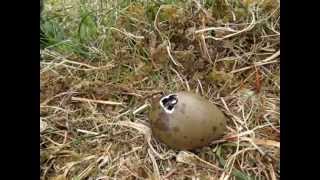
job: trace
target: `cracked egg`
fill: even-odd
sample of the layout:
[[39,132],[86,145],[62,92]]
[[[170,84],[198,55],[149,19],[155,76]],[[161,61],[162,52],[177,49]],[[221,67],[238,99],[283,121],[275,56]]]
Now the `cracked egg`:
[[151,123],[152,132],[154,137],[170,147],[176,149],[180,149],[189,150],[202,147],[210,144],[214,140],[221,138],[226,130],[226,116],[218,108],[218,107],[201,96],[190,92],[177,92],[163,97],[159,100],[154,101],[149,116]]

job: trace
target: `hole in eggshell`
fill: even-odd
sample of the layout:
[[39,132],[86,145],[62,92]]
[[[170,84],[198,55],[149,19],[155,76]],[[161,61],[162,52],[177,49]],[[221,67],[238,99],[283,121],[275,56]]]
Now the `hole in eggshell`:
[[174,94],[163,97],[160,101],[160,105],[164,108],[167,113],[172,113],[174,110],[175,105],[179,102],[178,101],[177,95],[172,95]]

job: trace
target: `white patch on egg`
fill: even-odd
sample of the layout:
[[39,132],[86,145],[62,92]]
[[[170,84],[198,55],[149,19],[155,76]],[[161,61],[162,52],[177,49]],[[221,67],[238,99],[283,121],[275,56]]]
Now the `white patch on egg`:
[[[171,114],[174,112],[175,108],[175,106],[177,103],[178,102],[177,95],[173,94],[169,94],[169,95],[162,97],[159,102],[161,107],[163,108],[166,113]],[[176,96],[175,97],[171,102],[173,104],[173,108],[171,110],[166,107],[163,103],[164,100],[167,99],[172,98],[172,96]]]

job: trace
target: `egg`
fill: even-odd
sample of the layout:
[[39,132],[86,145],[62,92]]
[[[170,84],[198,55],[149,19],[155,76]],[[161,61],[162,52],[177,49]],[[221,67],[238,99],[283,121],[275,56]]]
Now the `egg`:
[[190,150],[202,147],[207,145],[214,140],[216,140],[222,137],[226,130],[226,123],[227,119],[223,112],[219,110],[217,106],[210,102],[202,96],[189,92],[179,92],[170,94],[154,101],[149,115],[152,133],[154,137],[163,143],[174,149],[185,150]]

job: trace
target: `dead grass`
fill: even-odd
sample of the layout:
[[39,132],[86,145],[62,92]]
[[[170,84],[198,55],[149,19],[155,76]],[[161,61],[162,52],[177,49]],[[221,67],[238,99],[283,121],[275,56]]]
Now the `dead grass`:
[[[189,1],[144,1],[121,1],[73,0],[59,1],[47,0],[44,13],[45,23],[42,27],[48,39],[45,49],[41,50],[41,100],[40,104],[41,140],[40,145],[41,155],[41,179],[222,179],[261,179],[272,180],[280,178],[280,113],[279,109],[280,87],[280,25],[279,4],[277,0],[254,1],[243,0]],[[213,142],[210,146],[190,152],[172,150],[156,141],[151,135],[147,114],[152,96],[182,90],[194,91],[201,94],[220,107],[229,118],[228,131],[223,139]]]

